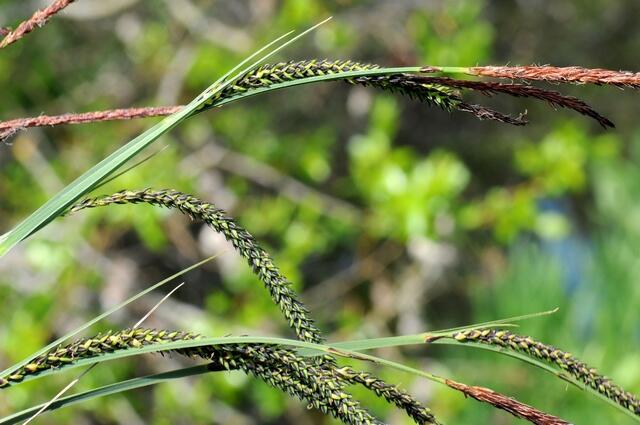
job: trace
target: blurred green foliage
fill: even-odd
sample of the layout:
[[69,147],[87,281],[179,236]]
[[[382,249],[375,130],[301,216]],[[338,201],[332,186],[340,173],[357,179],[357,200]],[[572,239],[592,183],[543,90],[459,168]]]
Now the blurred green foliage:
[[395,101],[390,98],[380,97],[373,106],[370,118],[370,128],[366,135],[354,136],[348,145],[351,158],[351,171],[354,181],[366,203],[371,206],[372,214],[370,227],[378,235],[390,235],[404,239],[421,235],[433,237],[437,235],[435,223],[438,217],[450,214],[454,204],[460,197],[469,180],[469,171],[452,153],[435,151],[423,160],[413,149],[406,147],[391,147],[399,118]]
[[[126,188],[169,187],[196,194],[226,209],[263,242],[334,340],[393,335],[493,319],[560,307],[556,315],[523,323],[522,332],[573,352],[636,393],[640,392],[640,262],[640,130],[637,126],[637,93],[603,88],[574,87],[571,92],[587,99],[619,125],[608,133],[569,113],[519,101],[494,101],[501,109],[529,110],[530,127],[510,128],[431,108],[412,101],[342,84],[325,84],[256,97],[197,117],[162,139],[163,148],[153,158],[100,189],[101,194]],[[100,1],[74,3],[64,15],[0,53],[1,118],[186,101],[262,43],[291,29],[299,29],[334,14],[334,21],[280,55],[282,60],[312,57],[344,58],[393,65],[417,64],[450,65],[545,63],[623,68],[636,66],[632,55],[640,44],[640,31],[632,17],[637,2],[560,2],[549,8],[539,2],[287,1],[278,2],[136,1],[100,16]],[[94,211],[58,221],[0,262],[0,298],[3,302],[0,336],[0,365],[17,361],[59,335],[159,279],[225,247],[210,231],[159,208],[126,206]],[[47,416],[43,423],[332,423],[301,404],[241,374],[229,372],[82,404]],[[151,124],[140,120],[24,131],[0,149],[0,229],[7,230],[77,175]],[[150,326],[191,329],[211,336],[243,333],[288,334],[285,325],[249,269],[229,251],[214,264],[187,276],[187,285],[150,319]],[[470,384],[489,386],[576,423],[631,423],[616,411],[542,372],[492,354],[465,349],[419,348],[403,352],[391,350],[380,353]],[[442,388],[388,370],[380,375],[414,392],[446,423],[516,423],[515,419]],[[100,366],[80,382],[79,389],[169,368],[184,360],[154,357]],[[18,386],[0,400],[0,416],[47,399],[70,379],[69,375]],[[0,24],[13,25],[31,13],[38,2],[0,1]],[[153,299],[103,323],[99,328],[131,326],[154,303]],[[368,394],[356,393],[389,423],[409,423],[405,417]]]

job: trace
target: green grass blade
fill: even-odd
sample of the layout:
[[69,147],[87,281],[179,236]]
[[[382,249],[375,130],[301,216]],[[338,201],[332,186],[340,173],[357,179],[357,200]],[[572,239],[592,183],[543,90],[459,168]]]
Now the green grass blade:
[[[50,411],[73,405],[84,401],[115,394],[130,390],[153,385],[190,376],[213,372],[208,369],[207,365],[201,365],[192,367],[177,369],[172,371],[145,376],[107,385],[91,390],[61,398],[50,405],[44,412]],[[45,404],[41,404],[0,419],[0,425],[11,425],[19,423],[29,418],[41,409]]]
[[37,352],[32,354],[20,362],[0,372],[0,376],[4,376],[12,373],[28,363],[30,359],[45,353],[59,344],[85,330],[94,324],[150,292],[202,265],[219,256],[216,254],[190,266],[140,292],[121,303],[108,310],[77,328],[64,335]]
[[[333,343],[332,346],[338,348],[356,351],[368,350],[389,347],[394,347],[410,345],[423,344],[428,337],[448,336],[453,332],[459,332],[484,328],[497,327],[514,327],[518,325],[509,322],[516,322],[548,315],[555,313],[557,309],[548,311],[540,312],[481,323],[447,329],[424,332],[419,334],[398,336],[381,338],[374,338],[344,342]],[[306,353],[304,350],[298,350],[302,356]]]
[[4,255],[18,243],[43,227],[65,211],[68,207],[98,184],[127,161],[183,120],[194,110],[196,106],[188,106],[164,119],[156,125],[117,150],[67,186],[4,236],[0,243],[0,257]]
[[125,168],[117,173],[113,174],[109,177],[103,180],[97,185],[93,188],[96,190],[103,186],[120,177],[126,174],[136,168],[142,165],[156,156],[168,148],[168,145],[165,145],[164,147],[157,151],[150,154],[130,165]]
[[[293,33],[293,31],[283,35],[241,62],[221,77],[199,96],[196,100],[200,105],[205,102],[209,98],[231,84],[244,74],[259,65],[274,54],[288,46],[332,19],[332,17],[330,17],[309,28],[295,37],[283,43],[243,69],[241,67],[250,61],[254,57],[272,45]],[[240,69],[233,77],[229,78],[229,76]]]
[[[154,353],[189,348],[230,344],[267,344],[293,348],[301,355],[307,357],[319,356],[328,353],[335,354],[339,356],[382,363],[382,359],[360,352],[367,350],[386,347],[397,347],[411,345],[423,344],[422,340],[416,343],[417,334],[403,337],[396,337],[393,344],[389,343],[389,339],[365,340],[344,342],[331,344],[318,344],[277,337],[245,336],[213,337],[191,340],[149,344],[133,349],[120,350],[108,353],[104,353],[94,357],[77,359],[74,362],[57,369],[47,370],[34,375],[26,375],[23,381],[12,383],[12,387],[59,372],[103,362],[135,356],[148,353]],[[517,353],[508,353],[514,357],[536,366],[540,365],[543,369],[554,372],[559,377],[557,370],[548,365]],[[432,343],[462,345],[454,341],[443,340]],[[494,347],[486,346],[490,350],[502,352]],[[568,381],[573,378],[567,377]]]
[[431,332],[427,332],[423,334],[424,337],[448,334],[454,332],[460,332],[483,328],[498,327],[504,327],[519,326],[511,323],[512,322],[517,322],[546,316],[554,314],[558,312],[560,308],[554,308],[556,309],[512,317],[465,326],[458,327]]

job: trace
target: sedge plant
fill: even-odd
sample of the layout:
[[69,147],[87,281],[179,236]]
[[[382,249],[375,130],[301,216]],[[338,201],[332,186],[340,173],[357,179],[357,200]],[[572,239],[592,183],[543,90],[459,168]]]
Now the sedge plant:
[[[487,388],[469,385],[369,354],[371,349],[412,345],[449,344],[487,349],[506,354],[543,369],[585,390],[585,394],[598,396],[640,423],[640,403],[637,397],[567,352],[508,329],[527,316],[445,330],[387,338],[328,343],[307,307],[269,254],[249,231],[210,201],[173,189],[126,189],[116,193],[91,197],[86,196],[117,176],[122,167],[164,134],[189,119],[215,108],[256,95],[306,84],[340,81],[406,96],[449,112],[459,111],[471,114],[480,119],[515,125],[526,125],[525,114],[510,115],[465,100],[464,93],[471,91],[491,95],[506,95],[544,101],[554,107],[567,108],[594,120],[604,127],[613,127],[613,123],[582,100],[533,85],[536,81],[640,87],[639,74],[581,68],[527,67],[455,67],[435,66],[387,67],[350,60],[295,60],[265,64],[266,60],[318,26],[295,36],[288,33],[270,43],[223,75],[187,105],[158,111],[157,115],[170,114],[159,123],[117,150],[66,187],[18,225],[0,238],[0,258],[18,244],[56,219],[93,208],[111,207],[115,205],[168,208],[205,223],[228,240],[261,282],[296,338],[256,336],[205,337],[185,329],[172,330],[137,327],[113,330],[68,341],[114,310],[106,313],[0,373],[0,391],[7,391],[26,382],[80,367],[93,365],[120,358],[156,353],[172,352],[204,362],[201,366],[189,367],[115,383],[55,400],[0,419],[0,424],[18,423],[40,412],[53,410],[91,399],[195,375],[232,370],[240,370],[347,424],[379,424],[384,423],[351,394],[351,386],[360,386],[404,412],[417,424],[436,424],[444,422],[439,415],[406,391],[366,370],[347,365],[346,359],[393,368],[427,379],[535,424],[569,424],[565,420]],[[123,306],[166,282],[161,282],[117,307]]]

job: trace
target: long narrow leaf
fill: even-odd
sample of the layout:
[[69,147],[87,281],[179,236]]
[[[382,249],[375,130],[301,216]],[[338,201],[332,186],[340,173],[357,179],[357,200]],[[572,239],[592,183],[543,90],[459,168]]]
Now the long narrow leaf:
[[[427,340],[433,339],[437,337],[449,335],[453,332],[458,332],[467,331],[485,328],[498,327],[502,328],[519,326],[514,323],[511,323],[549,315],[555,313],[557,309],[552,310],[507,318],[448,329],[431,331],[418,334],[379,338],[374,338],[344,342],[338,342],[331,344],[334,347],[357,351],[416,344],[423,344]],[[307,354],[304,349],[300,349],[298,354],[303,355]]]

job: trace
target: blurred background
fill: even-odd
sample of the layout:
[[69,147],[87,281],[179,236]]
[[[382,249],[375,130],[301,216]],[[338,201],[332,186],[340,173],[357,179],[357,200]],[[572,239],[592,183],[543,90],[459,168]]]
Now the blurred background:
[[[400,335],[559,308],[554,316],[523,322],[520,332],[570,351],[637,394],[640,390],[640,159],[639,93],[604,87],[568,87],[566,91],[583,98],[616,123],[616,129],[606,131],[579,115],[525,100],[477,98],[505,111],[528,112],[530,126],[511,127],[433,108],[407,99],[341,83],[326,83],[254,97],[193,118],[154,144],[155,157],[101,189],[100,193],[148,187],[180,189],[224,207],[261,241],[295,285],[331,341]],[[640,70],[639,2],[634,0],[574,2],[514,1],[200,0],[79,0],[41,29],[0,52],[0,119],[136,106],[183,104],[260,45],[291,29],[301,30],[333,14],[331,22],[278,55],[278,60],[317,58],[364,60],[389,66],[428,65],[553,64]],[[194,330],[212,336],[231,334],[292,335],[264,289],[241,258],[213,230],[169,211],[145,206],[113,206],[56,221],[0,261],[0,366],[4,368],[133,294],[207,256],[221,253],[215,261],[185,276],[186,284],[147,320],[148,326]],[[323,424],[336,423],[262,383],[235,371],[184,380],[77,405],[40,418],[46,424]],[[4,233],[82,172],[157,121],[156,119],[27,130],[0,146],[0,233]],[[614,408],[539,370],[506,357],[462,347],[386,349],[377,354],[470,384],[488,386],[577,424],[633,422]],[[379,375],[411,391],[447,424],[515,424],[519,421],[439,385],[385,368]],[[101,365],[82,379],[79,390],[190,363],[178,357],[149,356]],[[0,400],[0,416],[47,400],[76,375],[76,371],[4,391]],[[129,327],[163,296],[154,292],[93,330]],[[14,26],[47,1],[0,0],[0,26]],[[371,410],[391,424],[409,424],[408,418],[368,394],[356,392]]]

